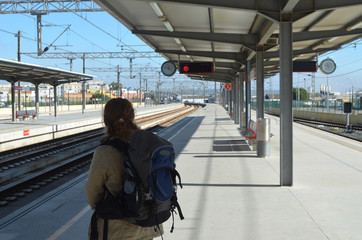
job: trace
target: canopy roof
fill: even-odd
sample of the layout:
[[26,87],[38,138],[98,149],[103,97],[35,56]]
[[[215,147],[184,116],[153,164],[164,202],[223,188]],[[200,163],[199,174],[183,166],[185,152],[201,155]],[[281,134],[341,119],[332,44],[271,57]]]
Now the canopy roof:
[[4,59],[0,59],[0,79],[5,80],[11,82],[20,81],[25,82],[29,82],[34,84],[39,83],[37,84],[43,83],[57,86],[57,85],[65,83],[92,80],[95,76],[63,70],[61,69],[47,67],[26,63],[8,60]]
[[265,66],[265,76],[275,75],[279,70],[279,21],[293,21],[293,50],[294,60],[313,60],[319,54],[338,49],[343,45],[361,38],[362,30],[362,0],[250,0],[246,1],[234,0],[160,0],[156,1],[112,0],[95,0],[99,5],[155,50],[163,55],[166,59],[174,61],[214,61],[216,69],[215,74],[197,74],[193,76],[197,79],[205,79],[219,81],[230,81],[239,72],[243,70],[248,59],[255,65],[256,50],[264,50]]

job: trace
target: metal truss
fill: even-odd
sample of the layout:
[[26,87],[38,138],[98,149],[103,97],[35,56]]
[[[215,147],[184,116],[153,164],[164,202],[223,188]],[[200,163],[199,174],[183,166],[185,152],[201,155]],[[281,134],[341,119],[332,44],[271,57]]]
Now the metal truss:
[[12,1],[6,1],[0,0],[0,14],[14,14],[19,13],[42,14],[46,14],[56,12],[99,12],[104,10],[93,1],[91,0],[44,0]]
[[129,59],[140,58],[163,58],[159,53],[153,52],[152,51],[146,52],[138,52],[134,51],[136,52],[64,52],[66,53],[58,52],[47,52],[43,54],[40,56],[38,56],[38,53],[34,52],[25,53],[23,52],[20,54],[30,57],[40,59],[80,59],[87,58],[87,59],[91,58],[95,59],[96,58],[125,58]]
[[137,72],[156,72],[160,71],[160,68],[158,67],[151,67],[145,66],[147,67],[135,67],[131,68],[123,67],[116,68],[118,67],[110,68],[85,68],[94,72],[118,72],[116,71],[123,72],[128,72],[132,71]]

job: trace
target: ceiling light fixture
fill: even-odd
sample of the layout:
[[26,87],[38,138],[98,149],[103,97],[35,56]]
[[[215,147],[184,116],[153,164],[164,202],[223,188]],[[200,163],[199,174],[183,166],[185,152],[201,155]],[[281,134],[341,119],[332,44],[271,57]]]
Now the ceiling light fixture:
[[164,15],[161,9],[157,3],[155,2],[150,2],[150,4],[153,9],[157,15],[157,16],[162,17]]
[[179,38],[174,38],[175,42],[180,45],[182,44]]
[[186,48],[182,45],[180,47],[183,52],[186,52]]
[[328,42],[332,42],[338,39],[340,37],[336,36],[338,37],[333,37],[327,40]]
[[346,30],[349,31],[353,30],[362,26],[362,20],[352,25],[347,27]]
[[169,21],[165,21],[163,22],[166,27],[168,30],[168,31],[173,32],[174,30],[174,29],[170,23]]

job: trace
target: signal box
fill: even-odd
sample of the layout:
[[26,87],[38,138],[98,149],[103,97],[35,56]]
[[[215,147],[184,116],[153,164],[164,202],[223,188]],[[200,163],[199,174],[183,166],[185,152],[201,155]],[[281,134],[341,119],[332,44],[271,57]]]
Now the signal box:
[[317,72],[317,62],[315,61],[293,61],[293,72]]
[[344,105],[344,113],[351,113],[352,111],[352,103],[350,102],[345,102]]
[[214,72],[214,67],[213,62],[180,62],[179,67],[179,73],[182,74],[210,74]]

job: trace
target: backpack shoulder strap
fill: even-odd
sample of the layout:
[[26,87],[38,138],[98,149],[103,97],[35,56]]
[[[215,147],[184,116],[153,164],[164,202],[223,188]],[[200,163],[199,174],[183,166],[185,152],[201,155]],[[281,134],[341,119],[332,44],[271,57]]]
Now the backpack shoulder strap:
[[109,145],[113,147],[119,151],[125,154],[125,156],[128,152],[128,150],[129,144],[122,141],[122,140],[115,138],[114,139],[110,139],[101,144],[102,145]]

